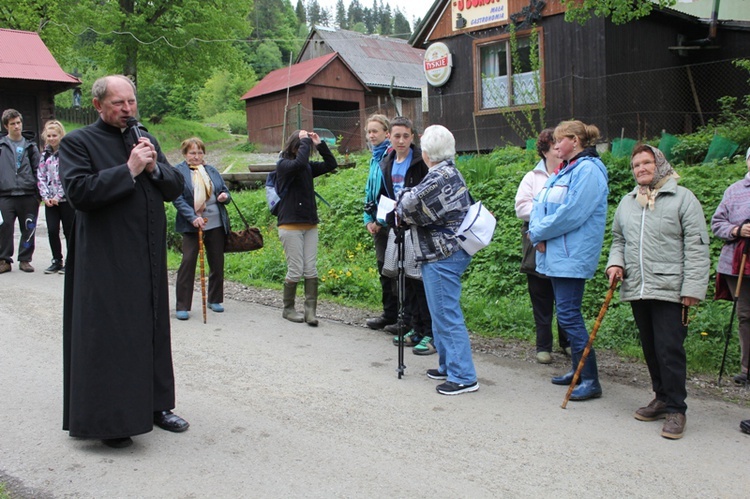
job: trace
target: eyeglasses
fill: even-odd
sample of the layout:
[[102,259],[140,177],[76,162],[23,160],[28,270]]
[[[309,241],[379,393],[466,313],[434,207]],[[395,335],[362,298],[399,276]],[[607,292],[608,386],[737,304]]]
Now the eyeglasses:
[[187,154],[187,155],[202,156],[206,154],[202,151],[189,151]]

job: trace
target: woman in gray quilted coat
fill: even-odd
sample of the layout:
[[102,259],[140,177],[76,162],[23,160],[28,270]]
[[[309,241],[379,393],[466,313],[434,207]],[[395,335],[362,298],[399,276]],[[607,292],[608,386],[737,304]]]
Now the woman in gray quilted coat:
[[639,333],[655,396],[649,404],[635,411],[634,417],[641,421],[653,421],[666,418],[660,435],[671,440],[683,437],[686,420],[686,356],[683,344],[687,333],[688,307],[696,305],[705,298],[710,269],[709,242],[704,213],[698,200],[691,191],[676,184],[679,177],[658,148],[643,144],[635,147],[631,159],[631,167],[638,186],[621,200],[614,217],[612,229],[612,244],[606,271],[610,283],[621,279],[620,300],[630,302]]

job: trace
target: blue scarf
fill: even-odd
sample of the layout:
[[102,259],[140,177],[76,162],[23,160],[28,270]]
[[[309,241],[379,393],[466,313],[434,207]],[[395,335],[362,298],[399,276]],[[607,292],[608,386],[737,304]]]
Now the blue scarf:
[[389,139],[385,139],[383,142],[376,146],[372,150],[372,159],[379,163],[383,157],[386,151],[391,145]]

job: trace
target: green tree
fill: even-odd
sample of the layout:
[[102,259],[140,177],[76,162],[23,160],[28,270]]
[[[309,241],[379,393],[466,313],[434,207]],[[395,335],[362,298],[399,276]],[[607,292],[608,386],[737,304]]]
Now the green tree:
[[408,21],[404,15],[399,8],[396,8],[394,15],[394,21],[393,19],[394,28],[393,32],[395,37],[407,39],[411,36],[411,27]]
[[333,18],[328,8],[321,8],[320,12],[319,25],[329,27],[333,24]]
[[295,9],[295,13],[299,24],[306,24],[307,20],[307,14],[305,6],[302,0],[298,0]]
[[358,23],[364,23],[364,15],[362,7],[359,0],[352,0],[347,10],[348,22],[347,22],[350,27],[354,26]]
[[307,18],[308,24],[312,27],[320,23],[320,19],[321,9],[319,4],[317,0],[309,0],[307,7]]
[[[296,14],[288,0],[255,0],[254,5],[249,17],[254,27],[253,34],[250,44],[250,52],[257,52],[260,44],[266,41],[272,41],[281,52],[281,59],[286,62],[291,54],[296,54],[300,47],[300,42],[297,38],[298,32],[298,23]],[[267,72],[265,67],[255,66],[259,75],[264,76]],[[258,57],[253,57],[257,64]]]
[[342,29],[348,29],[347,14],[346,8],[344,5],[343,0],[338,0],[336,4],[335,11],[335,23]]
[[258,75],[264,76],[270,72],[285,65],[281,51],[274,41],[270,40],[265,40],[258,45],[255,54],[253,65]]
[[393,20],[390,5],[386,4],[386,6],[382,8],[382,3],[379,12],[379,34],[387,36],[393,34]]
[[[62,25],[76,36],[73,49],[88,59],[88,65],[101,68],[107,72],[117,72],[132,76],[137,82],[139,69],[158,68],[161,73],[173,79],[182,78],[189,84],[202,83],[214,67],[239,68],[242,63],[242,52],[235,40],[242,40],[250,33],[251,27],[246,21],[249,8],[247,3],[234,0],[214,0],[210,3],[199,0],[151,0],[145,3],[133,0],[57,0],[61,8],[58,18],[44,26]],[[54,54],[57,47],[51,47]]]
[[244,102],[240,100],[241,96],[257,83],[257,78],[251,68],[241,73],[231,73],[225,70],[217,69],[196,94],[196,109],[200,118],[207,118],[226,111],[242,111],[245,107]]
[[562,3],[566,8],[565,20],[570,21],[576,21],[583,24],[589,20],[592,16],[597,17],[609,17],[614,24],[622,24],[649,14],[654,6],[663,7],[668,7],[675,4],[677,0],[562,0]]

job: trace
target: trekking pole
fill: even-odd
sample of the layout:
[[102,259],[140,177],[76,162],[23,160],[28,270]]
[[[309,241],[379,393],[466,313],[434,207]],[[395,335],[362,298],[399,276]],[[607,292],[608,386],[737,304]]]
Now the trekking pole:
[[[717,382],[717,386],[720,386],[725,366],[730,338],[732,334],[732,327],[738,304],[745,266],[747,261],[748,251],[750,251],[750,241],[746,238],[742,238],[744,244],[739,272],[733,300],[733,304],[731,312],[729,324],[725,334],[725,343],[720,370]],[[740,225],[740,227],[737,234],[741,233],[742,227],[747,221]],[[740,367],[740,372],[742,372],[742,359],[741,358]],[[748,373],[746,380],[746,385],[750,375]]]
[[398,365],[397,369],[398,375],[398,379],[401,379],[405,371],[404,356],[404,341],[405,325],[404,321],[405,311],[405,269],[404,265],[405,255],[405,251],[404,228],[399,226],[399,222],[396,218],[396,223],[394,228],[395,240],[398,249],[397,253],[398,257],[397,262],[397,291],[399,304],[397,325],[398,331]]
[[199,226],[198,231],[199,257],[200,278],[201,292],[202,307],[203,319],[203,323],[206,324],[207,315],[206,288],[205,278],[204,257],[203,230]]
[[585,364],[587,358],[589,354],[598,330],[607,311],[611,300],[618,283],[618,279],[613,279],[597,318],[581,357],[570,385],[568,389],[561,407],[565,409],[570,398],[571,394],[577,383],[581,372]]

